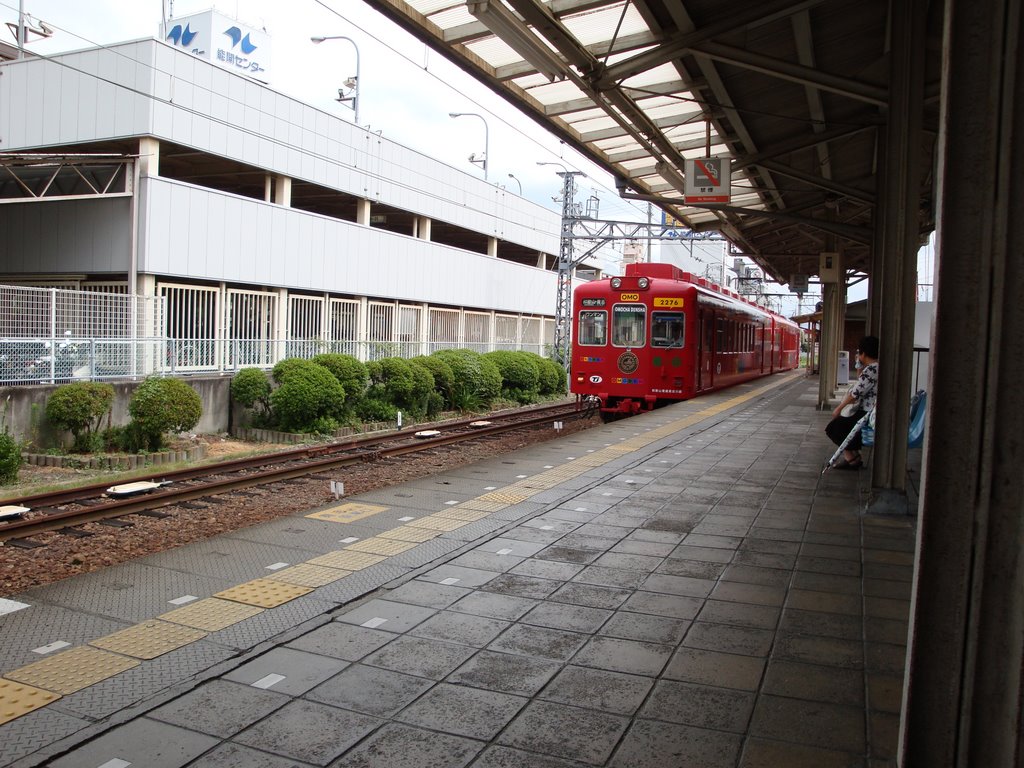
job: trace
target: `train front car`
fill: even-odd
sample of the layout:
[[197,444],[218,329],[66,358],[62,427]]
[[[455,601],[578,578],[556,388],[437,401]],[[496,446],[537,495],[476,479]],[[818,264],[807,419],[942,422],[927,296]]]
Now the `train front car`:
[[625,275],[586,283],[575,290],[573,298],[573,339],[570,372],[572,392],[580,396],[598,398],[604,415],[629,415],[653,408],[659,401],[683,399],[694,396],[694,384],[696,328],[691,318],[696,305],[696,287],[684,280],[682,272],[671,264],[628,264]]

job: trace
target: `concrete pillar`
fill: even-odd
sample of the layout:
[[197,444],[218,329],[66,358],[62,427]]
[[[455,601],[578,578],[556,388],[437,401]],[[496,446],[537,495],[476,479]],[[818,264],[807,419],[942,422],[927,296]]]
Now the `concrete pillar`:
[[151,137],[142,137],[139,141],[139,156],[138,160],[141,177],[155,176],[159,176],[160,154],[160,141]]
[[880,339],[879,379],[875,445],[872,457],[872,497],[870,508],[874,511],[906,512],[907,443],[912,379],[913,341],[921,177],[923,93],[928,0],[908,0],[890,5],[892,37],[890,52],[890,99],[885,141],[884,171],[877,176],[883,188],[884,217],[880,251],[882,268],[873,286],[880,301],[877,332]]
[[360,361],[366,362],[368,358],[367,342],[368,334],[369,317],[368,304],[368,297],[362,295],[359,299],[357,339],[357,356]]
[[1024,415],[1019,390],[1024,374],[1024,204],[1024,111],[1020,85],[1024,76],[1024,25],[1020,0],[946,0],[938,186],[939,193],[937,297],[932,349],[936,374],[930,383],[923,479],[899,759],[902,768],[1013,766],[1021,763],[1024,650],[1024,440]]
[[273,360],[276,362],[286,357],[286,350],[289,333],[290,308],[289,303],[289,291],[285,288],[279,288],[274,291],[277,297],[275,325],[273,334],[274,342]]
[[269,203],[273,201],[273,182],[274,178],[273,174],[268,173],[264,175],[264,201]]
[[284,176],[276,176],[275,180],[274,197],[273,202],[280,206],[287,207],[291,207],[291,200],[292,178]]
[[487,256],[493,258],[497,258],[498,252],[498,239],[494,237],[488,237],[487,244]]
[[425,216],[415,216],[415,237],[427,241],[431,240],[431,230],[432,218]]
[[356,219],[356,223],[366,226],[369,226],[371,213],[371,205],[369,200],[363,199],[358,199],[357,202]]

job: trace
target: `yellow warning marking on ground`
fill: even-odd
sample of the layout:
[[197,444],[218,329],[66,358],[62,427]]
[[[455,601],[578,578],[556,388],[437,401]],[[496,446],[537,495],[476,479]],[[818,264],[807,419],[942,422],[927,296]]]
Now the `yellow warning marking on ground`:
[[379,537],[372,537],[346,547],[347,551],[363,552],[380,555],[395,555],[417,546],[417,542],[412,542],[381,538]]
[[214,594],[217,597],[241,603],[266,608],[274,607],[311,592],[311,588],[265,579],[255,579]]
[[386,560],[386,557],[367,553],[348,551],[335,551],[312,559],[307,562],[316,565],[351,571],[357,571]]
[[207,632],[159,620],[151,620],[89,642],[91,646],[140,659],[152,659],[207,636]]
[[60,695],[55,693],[31,686],[0,678],[0,725],[35,710],[60,698]]
[[262,608],[214,598],[209,598],[199,602],[179,608],[158,616],[162,620],[211,632],[218,631],[263,612]]
[[431,516],[439,518],[461,520],[469,522],[473,522],[488,517],[491,513],[483,511],[463,508],[458,506],[436,512]]
[[348,523],[374,515],[389,509],[389,507],[355,502],[349,502],[328,509],[306,515],[305,517],[340,523]]
[[529,495],[509,491],[510,486],[507,488],[490,492],[480,497],[481,500],[490,501],[503,502],[507,504],[514,504],[523,501],[529,497]]
[[427,541],[441,534],[440,532],[408,526],[402,526],[398,528],[378,534],[379,538],[392,539],[420,543]]
[[470,509],[488,512],[493,512],[503,510],[509,505],[503,502],[491,501],[484,501],[478,498],[463,502],[458,506],[465,509]]
[[276,581],[303,586],[315,588],[331,583],[351,574],[351,571],[347,571],[304,563],[274,573],[266,578]]
[[94,648],[82,646],[59,653],[54,656],[5,673],[6,678],[53,692],[67,695],[141,664],[138,660]]
[[415,520],[409,523],[410,526],[420,528],[439,531],[451,531],[469,524],[469,521],[465,521],[454,519],[447,519],[431,516]]

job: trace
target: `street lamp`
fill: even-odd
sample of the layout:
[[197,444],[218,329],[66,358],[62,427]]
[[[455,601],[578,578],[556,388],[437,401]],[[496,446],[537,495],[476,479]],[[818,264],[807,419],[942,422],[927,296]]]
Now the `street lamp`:
[[477,113],[461,113],[453,112],[448,114],[451,118],[455,118],[463,116],[474,116],[480,118],[484,124],[485,132],[485,147],[484,156],[481,160],[476,159],[475,154],[471,154],[469,158],[470,163],[480,164],[483,170],[485,182],[488,178],[489,141],[489,128],[486,119],[481,115]]
[[513,173],[508,173],[508,177],[516,181],[519,189],[519,195],[522,196],[522,185],[519,179],[512,174]]
[[310,38],[313,43],[318,44],[328,40],[345,40],[352,44],[356,54],[356,73],[354,77],[347,78],[343,83],[344,87],[349,89],[351,96],[344,96],[343,89],[339,89],[339,96],[337,101],[343,103],[351,100],[354,113],[354,123],[359,126],[360,71],[360,56],[358,46],[352,38],[339,35],[331,36],[314,36]]

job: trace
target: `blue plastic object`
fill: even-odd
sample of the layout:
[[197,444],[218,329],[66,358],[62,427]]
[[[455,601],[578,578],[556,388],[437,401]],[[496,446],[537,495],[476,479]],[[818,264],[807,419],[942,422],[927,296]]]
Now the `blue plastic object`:
[[912,399],[910,418],[910,425],[908,433],[908,448],[914,448],[922,447],[923,439],[927,394],[924,390],[919,390]]

